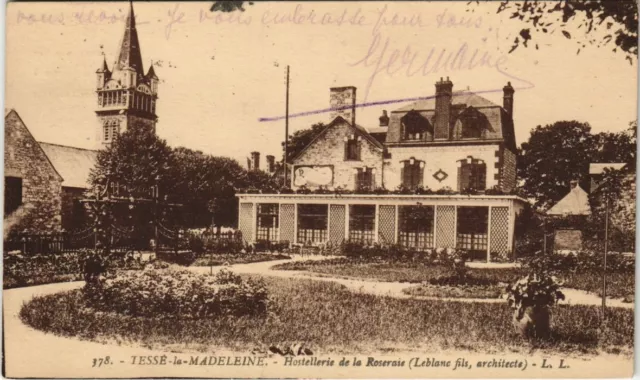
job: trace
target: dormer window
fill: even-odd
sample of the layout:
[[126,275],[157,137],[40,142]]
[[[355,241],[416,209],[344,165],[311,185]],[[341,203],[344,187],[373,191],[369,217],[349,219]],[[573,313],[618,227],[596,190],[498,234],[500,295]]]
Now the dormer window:
[[344,138],[345,148],[345,161],[360,161],[360,136],[352,135]]
[[453,134],[455,140],[466,139],[480,139],[485,138],[486,131],[490,125],[485,115],[473,107],[470,106],[461,113],[455,123]]
[[424,169],[425,164],[424,161],[419,161],[412,158],[409,160],[403,161],[401,167],[401,181],[403,186],[410,189],[414,189],[418,187],[423,185],[423,181]]
[[402,136],[403,140],[410,141],[433,141],[433,127],[429,121],[417,111],[412,110],[403,117],[401,118]]

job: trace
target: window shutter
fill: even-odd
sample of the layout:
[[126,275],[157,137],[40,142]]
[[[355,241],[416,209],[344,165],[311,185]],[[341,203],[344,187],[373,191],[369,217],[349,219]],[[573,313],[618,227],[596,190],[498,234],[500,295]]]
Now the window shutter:
[[458,173],[457,177],[458,181],[458,191],[462,191],[463,189],[463,182],[462,178],[463,174],[463,167],[461,166],[459,167],[458,168]]
[[419,177],[417,182],[417,186],[423,186],[424,168],[422,168],[420,167],[418,162],[416,162],[416,165],[418,165],[418,175]]
[[362,142],[358,140],[356,140],[356,156],[357,160],[361,160],[361,152]]
[[349,142],[347,141],[345,141],[344,144],[344,159],[345,161],[348,160],[348,154],[349,154],[348,150],[349,146]]
[[361,173],[361,169],[357,169],[357,171],[354,175],[354,190],[356,190],[360,188],[360,184],[359,181]]
[[400,172],[401,180],[401,184],[405,186],[406,186],[406,171],[405,167],[406,163],[405,162],[401,168],[401,174]]

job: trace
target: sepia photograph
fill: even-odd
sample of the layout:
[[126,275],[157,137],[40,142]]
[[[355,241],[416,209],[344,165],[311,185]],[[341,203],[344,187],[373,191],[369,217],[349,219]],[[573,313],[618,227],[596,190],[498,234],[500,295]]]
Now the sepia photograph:
[[15,378],[630,378],[634,371],[638,34],[638,4],[635,0],[479,1],[378,1],[10,2],[6,4],[3,258],[3,377]]

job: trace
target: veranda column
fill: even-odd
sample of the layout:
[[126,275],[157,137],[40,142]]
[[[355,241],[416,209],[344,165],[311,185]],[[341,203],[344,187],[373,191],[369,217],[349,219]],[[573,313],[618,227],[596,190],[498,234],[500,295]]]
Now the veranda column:
[[345,212],[346,207],[345,205],[337,204],[330,204],[329,207],[329,241],[333,244],[341,244],[345,237],[346,211]]
[[435,225],[436,232],[435,236],[437,240],[434,245],[438,248],[455,248],[456,244],[456,206],[437,206]]
[[257,222],[254,210],[254,203],[240,203],[239,207],[239,211],[238,228],[242,235],[243,240],[247,243],[252,243],[254,240],[254,227]]
[[490,220],[489,227],[490,225],[489,233],[490,237],[489,242],[489,252],[493,253],[494,252],[505,258],[510,250],[510,226],[511,222],[509,217],[510,211],[509,207],[498,207],[494,206],[490,208]]
[[287,241],[291,244],[295,242],[295,204],[281,204],[280,207],[279,223],[280,233],[280,240]]
[[378,205],[378,224],[377,222],[378,229],[378,242],[385,244],[396,244],[396,205]]

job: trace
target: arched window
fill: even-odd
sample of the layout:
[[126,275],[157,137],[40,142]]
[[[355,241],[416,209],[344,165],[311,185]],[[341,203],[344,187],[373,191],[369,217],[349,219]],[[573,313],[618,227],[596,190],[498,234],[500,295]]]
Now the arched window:
[[412,110],[401,118],[402,134],[402,139],[410,141],[433,141],[433,127],[429,121],[426,118],[416,111]]
[[423,185],[424,165],[424,161],[419,161],[412,158],[411,159],[401,162],[401,181],[403,186],[410,189],[414,189],[418,187]]
[[459,115],[454,125],[454,129],[453,133],[454,139],[460,140],[461,139],[480,139],[485,138],[486,130],[490,128],[490,123],[485,115],[470,105]]
[[458,161],[458,191],[473,190],[484,191],[486,188],[486,172],[487,170],[485,162],[482,160],[475,159],[470,156],[465,159]]

